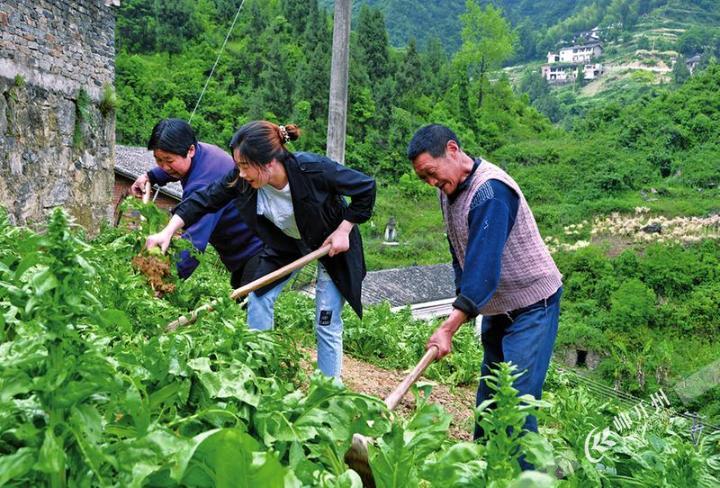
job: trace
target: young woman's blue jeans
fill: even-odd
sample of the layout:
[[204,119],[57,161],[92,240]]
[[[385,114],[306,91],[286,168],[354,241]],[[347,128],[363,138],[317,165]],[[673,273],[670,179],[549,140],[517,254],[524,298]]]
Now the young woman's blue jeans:
[[[343,335],[343,322],[341,316],[344,299],[326,271],[322,265],[318,264],[315,301],[316,305],[315,327],[317,344],[317,360],[319,369],[326,375],[340,378],[342,366]],[[251,330],[271,330],[274,326],[274,303],[283,288],[291,280],[286,280],[271,289],[261,296],[251,292],[248,303],[248,323]]]
[[[513,383],[519,395],[530,394],[537,399],[541,399],[543,386],[549,365],[558,328],[560,298],[562,294],[562,286],[553,295],[532,305],[503,314],[483,316],[482,323],[481,337],[484,355],[481,371],[482,376],[489,375],[494,364],[501,362],[511,362],[518,367],[517,372],[524,373]],[[492,396],[493,391],[481,380],[477,391],[476,406]],[[538,432],[537,418],[533,415],[528,415],[523,428],[528,431]],[[476,440],[483,435],[482,429],[476,424],[474,436]]]

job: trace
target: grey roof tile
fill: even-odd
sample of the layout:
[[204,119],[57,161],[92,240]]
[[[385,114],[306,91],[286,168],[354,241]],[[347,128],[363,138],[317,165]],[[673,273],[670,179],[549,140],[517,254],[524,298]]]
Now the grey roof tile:
[[389,301],[392,306],[402,306],[439,300],[455,296],[454,274],[451,263],[426,266],[414,266],[405,268],[391,269],[369,272],[363,282],[362,302],[366,305]]

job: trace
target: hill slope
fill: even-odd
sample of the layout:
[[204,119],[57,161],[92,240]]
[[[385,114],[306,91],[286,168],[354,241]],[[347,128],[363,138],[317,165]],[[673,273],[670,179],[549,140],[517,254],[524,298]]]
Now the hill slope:
[[[505,15],[518,30],[519,37],[517,60],[541,59],[547,50],[553,49],[558,42],[570,42],[576,34],[594,27],[622,26],[625,31],[634,32],[645,30],[648,18],[662,19],[665,26],[686,29],[693,26],[710,27],[720,24],[720,3],[712,0],[493,0],[493,4],[502,9]],[[459,16],[465,12],[465,0],[354,0],[353,5],[354,16],[365,5],[383,11],[391,45],[398,47],[404,46],[414,37],[422,47],[433,37],[438,37],[449,52],[455,52],[461,44]],[[334,0],[320,0],[320,4],[332,10]],[[481,4],[490,3],[486,0],[476,0]]]

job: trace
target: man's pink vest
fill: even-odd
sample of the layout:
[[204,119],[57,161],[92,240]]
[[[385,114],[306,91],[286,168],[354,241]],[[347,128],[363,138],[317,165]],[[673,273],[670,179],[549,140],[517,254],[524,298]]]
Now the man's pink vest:
[[470,178],[469,185],[451,204],[445,194],[441,193],[441,205],[445,221],[447,233],[465,277],[469,274],[480,280],[484,269],[466,269],[464,265],[468,238],[468,219],[471,203],[476,192],[487,180],[494,179],[503,182],[515,191],[520,199],[516,218],[504,248],[501,260],[500,282],[492,298],[481,308],[480,313],[484,315],[493,315],[510,311],[530,305],[552,295],[562,284],[562,277],[541,237],[532,213],[522,192],[516,182],[505,171],[484,159]]

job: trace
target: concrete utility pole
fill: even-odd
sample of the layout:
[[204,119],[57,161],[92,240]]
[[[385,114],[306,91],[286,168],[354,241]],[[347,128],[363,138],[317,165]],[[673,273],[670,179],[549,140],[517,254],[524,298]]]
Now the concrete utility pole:
[[344,164],[345,150],[348,92],[349,54],[350,24],[352,0],[335,0],[332,57],[329,102],[327,144],[326,154],[331,159]]

